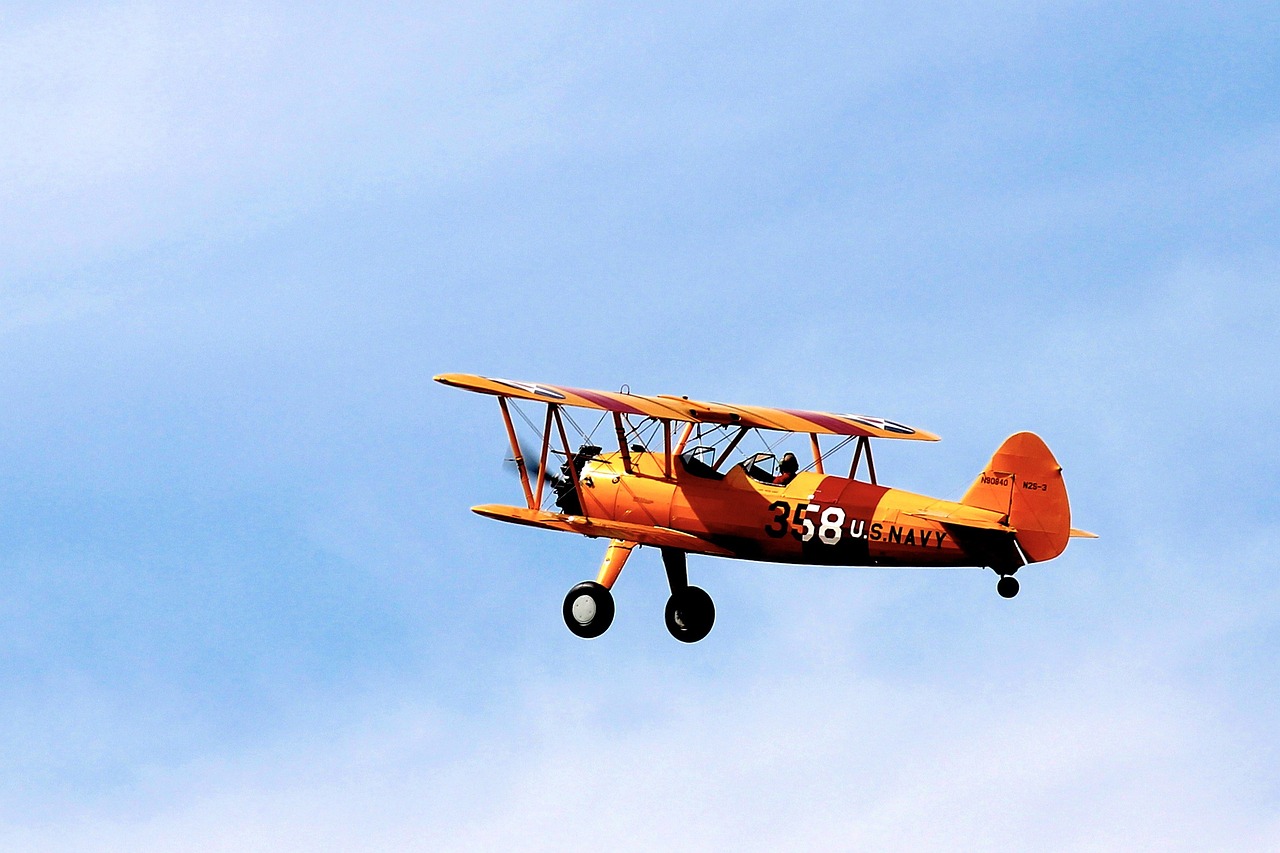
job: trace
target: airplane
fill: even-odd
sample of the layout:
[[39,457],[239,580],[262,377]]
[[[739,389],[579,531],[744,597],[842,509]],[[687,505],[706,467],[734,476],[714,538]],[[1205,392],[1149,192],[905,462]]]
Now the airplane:
[[[1022,566],[1059,557],[1071,538],[1098,538],[1073,526],[1061,467],[1042,439],[1028,431],[1007,438],[959,501],[946,501],[878,484],[870,439],[938,441],[932,433],[878,417],[708,402],[677,396],[598,391],[461,374],[435,375],[441,384],[497,397],[526,506],[488,504],[472,507],[473,512],[492,519],[610,540],[595,580],[575,584],[564,598],[563,618],[570,631],[581,638],[597,638],[610,627],[616,610],[611,589],[636,546],[659,548],[670,588],[664,621],[673,638],[690,644],[705,638],[715,622],[712,597],[688,581],[687,553],[766,562],[831,566],[924,567],[988,567],[998,574],[997,592],[1008,600],[1019,592],[1016,574]],[[597,429],[609,418],[618,449],[607,452],[575,424],[569,408],[602,411]],[[802,471],[793,453],[779,458],[767,439],[781,434],[808,435],[812,458]],[[512,416],[514,409],[540,438],[536,465],[523,451]],[[837,451],[854,444],[847,477],[824,471]],[[750,433],[764,441],[765,449],[728,464]],[[517,401],[546,405],[541,429],[516,405]],[[574,450],[565,427],[567,419],[586,439]],[[822,449],[819,436],[841,437],[838,446]]]

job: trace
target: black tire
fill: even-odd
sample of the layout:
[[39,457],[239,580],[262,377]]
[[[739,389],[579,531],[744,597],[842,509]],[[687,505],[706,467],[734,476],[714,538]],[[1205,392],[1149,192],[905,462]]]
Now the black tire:
[[1000,596],[1007,599],[1011,599],[1017,595],[1019,590],[1019,582],[1012,576],[1002,576],[997,585],[997,590]]
[[574,586],[566,596],[563,606],[563,615],[566,625],[576,636],[588,639],[598,637],[610,627],[615,613],[614,601],[610,590],[593,581],[585,581]]
[[668,631],[678,640],[688,643],[696,642],[704,638],[712,629],[715,617],[715,609],[711,597],[703,590],[695,586],[688,586],[670,597],[666,605],[665,618]]

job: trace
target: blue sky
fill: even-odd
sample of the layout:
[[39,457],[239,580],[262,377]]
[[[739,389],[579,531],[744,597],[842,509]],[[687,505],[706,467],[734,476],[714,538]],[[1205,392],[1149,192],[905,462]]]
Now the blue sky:
[[[1280,582],[1275,574],[1280,256],[1280,16],[1271,6],[1020,4],[643,6],[391,4],[372,10],[307,4],[14,4],[0,15],[0,661],[0,847],[27,850],[365,850],[600,847],[999,849],[1274,849],[1279,833]],[[1064,464],[1076,523],[1103,535],[1025,573],[1019,598],[999,599],[991,572],[793,569],[694,558],[690,575],[717,600],[716,630],[698,646],[679,645],[662,628],[665,582],[656,553],[639,551],[617,585],[618,618],[603,639],[580,642],[560,622],[563,592],[597,570],[602,543],[485,522],[466,508],[519,494],[500,466],[504,440],[493,402],[431,384],[444,370],[876,414],[938,431],[942,444],[883,447],[876,458],[883,481],[944,497],[958,496],[1006,434],[1037,430]]]

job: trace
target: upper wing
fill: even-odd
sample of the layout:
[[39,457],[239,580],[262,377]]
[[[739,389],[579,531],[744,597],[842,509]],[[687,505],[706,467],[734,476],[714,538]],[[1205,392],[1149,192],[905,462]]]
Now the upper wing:
[[879,438],[936,441],[939,437],[934,434],[880,418],[802,410],[738,405],[692,400],[687,397],[664,395],[651,396],[580,389],[563,386],[530,383],[464,374],[444,374],[434,377],[437,382],[472,391],[500,396],[672,420],[734,425],[762,429],[804,433],[863,436]]

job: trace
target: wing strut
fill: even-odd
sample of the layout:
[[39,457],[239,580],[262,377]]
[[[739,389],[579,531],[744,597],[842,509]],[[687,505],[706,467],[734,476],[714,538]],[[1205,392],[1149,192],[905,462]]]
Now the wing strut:
[[684,450],[689,439],[698,423],[692,421],[687,424],[680,437],[677,445],[674,451],[675,455],[680,455]]
[[739,428],[738,432],[721,453],[712,466],[712,470],[719,470],[721,466],[731,453],[735,450],[750,428],[745,426]]
[[663,419],[664,434],[665,464],[664,472],[666,479],[673,479],[672,440],[671,420],[667,419]]
[[537,509],[541,508],[547,469],[547,462],[551,436],[552,412],[553,404],[548,404],[542,437],[542,441],[535,498],[535,504],[530,509]]
[[558,406],[552,405],[555,421],[564,447],[569,469],[569,473],[578,501],[580,513],[583,518],[588,518],[585,507],[579,473],[574,464],[574,453],[571,448]]
[[536,509],[533,492],[530,486],[528,475],[505,397],[499,397],[498,400],[519,475],[529,509]]
[[824,474],[822,454],[818,438],[816,433],[810,433],[811,444],[814,460],[815,472],[819,474]]
[[866,436],[858,436],[857,441],[848,479],[856,479],[860,461],[865,450],[867,466],[869,474],[869,480],[872,485],[876,485],[877,481],[871,449],[870,439]]
[[632,462],[621,415],[620,413],[615,411],[612,414],[625,473],[632,474],[633,472]]

